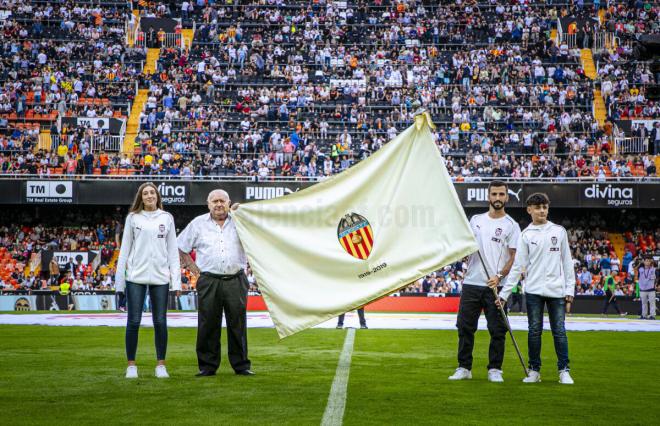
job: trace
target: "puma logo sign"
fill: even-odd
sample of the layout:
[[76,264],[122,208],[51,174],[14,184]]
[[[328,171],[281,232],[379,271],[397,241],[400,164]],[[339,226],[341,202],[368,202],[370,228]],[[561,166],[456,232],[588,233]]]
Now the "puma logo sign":
[[512,191],[514,190],[508,189],[507,191],[509,195],[513,195],[517,200],[518,201],[520,201],[520,197],[519,196],[522,190],[522,188],[521,188],[516,192]]

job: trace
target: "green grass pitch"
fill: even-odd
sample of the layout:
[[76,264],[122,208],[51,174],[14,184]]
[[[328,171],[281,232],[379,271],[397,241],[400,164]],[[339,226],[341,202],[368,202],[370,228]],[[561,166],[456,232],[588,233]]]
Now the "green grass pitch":
[[[224,356],[219,374],[210,378],[196,378],[195,329],[175,328],[169,329],[168,369],[172,378],[162,381],[153,377],[155,362],[152,328],[141,328],[138,361],[141,378],[131,381],[123,378],[125,363],[122,328],[90,327],[0,326],[0,423],[9,425],[30,424],[141,424],[271,424],[320,425],[346,332],[342,330],[313,329],[280,341],[273,329],[249,329],[250,357],[257,375],[253,377],[234,376]],[[344,420],[345,425],[434,424],[659,424],[658,402],[660,337],[657,333],[603,332],[569,332],[569,348],[574,386],[558,385],[551,333],[544,333],[542,384],[521,384],[522,371],[511,344],[507,342],[503,384],[490,384],[486,379],[488,332],[477,332],[473,380],[455,383],[446,380],[456,366],[456,331],[424,330],[357,330],[351,364]],[[526,356],[526,332],[515,333]]]

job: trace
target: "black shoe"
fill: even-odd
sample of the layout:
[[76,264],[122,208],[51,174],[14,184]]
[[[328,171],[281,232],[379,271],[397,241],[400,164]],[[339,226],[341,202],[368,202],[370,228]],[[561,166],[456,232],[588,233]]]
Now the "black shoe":
[[647,318],[649,319],[647,320],[653,320],[657,319],[653,316],[651,316]]
[[195,377],[202,377],[215,376],[217,372],[213,371],[200,371],[199,373],[195,374]]
[[343,328],[343,324],[338,324],[336,327],[336,329],[341,329]]
[[368,329],[367,325],[365,324],[364,324],[359,327],[362,329]]
[[255,373],[251,370],[248,369],[244,370],[235,371],[236,375],[240,375],[247,376],[255,375]]
[[638,316],[640,317],[638,318],[643,320],[647,318],[643,316]]

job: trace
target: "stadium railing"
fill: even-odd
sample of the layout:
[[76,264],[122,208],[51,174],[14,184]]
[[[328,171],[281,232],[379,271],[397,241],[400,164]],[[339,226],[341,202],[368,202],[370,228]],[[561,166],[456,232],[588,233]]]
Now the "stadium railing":
[[625,137],[621,138],[615,138],[615,145],[616,153],[622,154],[635,153],[644,153],[648,152],[648,139],[639,137]]
[[[141,181],[154,179],[160,181],[193,181],[202,182],[206,181],[213,182],[223,181],[244,182],[314,182],[323,180],[324,176],[270,176],[263,178],[258,176],[244,175],[239,176],[233,175],[209,175],[175,176],[164,174],[151,175],[143,174],[120,174],[121,171],[140,172],[133,169],[123,169],[111,168],[108,175],[90,174],[74,174],[70,175],[62,174],[0,174],[0,180],[41,180],[45,179],[62,180],[87,180],[92,181],[115,180]],[[517,183],[579,183],[600,182],[595,176],[584,177],[527,177],[483,176],[469,176],[462,178],[462,182],[467,183],[489,182],[495,180]],[[606,177],[607,183],[660,183],[660,176],[613,177]]]

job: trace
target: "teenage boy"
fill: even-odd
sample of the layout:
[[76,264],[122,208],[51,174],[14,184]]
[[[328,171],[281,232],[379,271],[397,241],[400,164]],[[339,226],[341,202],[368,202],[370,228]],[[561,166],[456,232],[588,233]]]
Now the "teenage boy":
[[528,322],[529,375],[522,381],[526,383],[540,382],[541,354],[541,340],[543,328],[543,308],[547,305],[556,354],[558,359],[559,380],[560,384],[574,384],[569,372],[568,343],[564,325],[566,304],[572,302],[575,288],[575,275],[566,230],[561,226],[548,221],[549,200],[546,194],[536,192],[526,199],[527,211],[533,222],[521,233],[513,266],[500,293],[498,303],[503,305],[511,293],[513,287],[518,281],[522,272],[526,270],[525,288]]

